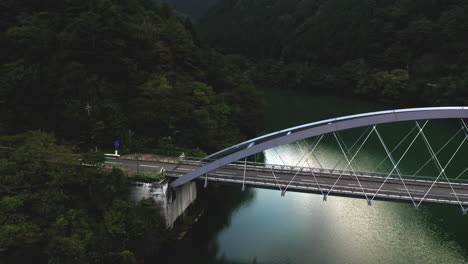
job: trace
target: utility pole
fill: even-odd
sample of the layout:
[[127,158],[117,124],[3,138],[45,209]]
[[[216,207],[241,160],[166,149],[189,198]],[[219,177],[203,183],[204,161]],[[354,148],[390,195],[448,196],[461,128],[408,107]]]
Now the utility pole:
[[[92,107],[88,104],[90,103],[86,103],[85,107],[84,108],[85,110],[88,114],[88,133],[90,142],[89,143],[89,147],[93,152],[93,148],[97,153],[97,145],[95,145],[94,136],[92,133],[91,120],[91,111]],[[94,148],[93,146],[94,144]]]
[[90,116],[90,111],[92,108],[88,103],[85,107],[86,112],[87,110],[88,116]]
[[134,156],[136,158],[137,162],[137,173],[141,172],[140,171],[139,159],[143,156],[142,155],[141,153],[135,153]]
[[129,134],[129,146],[130,148],[132,143],[131,142],[132,136],[132,132],[130,128],[128,132]]
[[0,106],[3,110],[0,115],[0,121],[6,121],[6,115],[7,117],[6,110],[7,112],[6,107],[6,100],[0,100]]

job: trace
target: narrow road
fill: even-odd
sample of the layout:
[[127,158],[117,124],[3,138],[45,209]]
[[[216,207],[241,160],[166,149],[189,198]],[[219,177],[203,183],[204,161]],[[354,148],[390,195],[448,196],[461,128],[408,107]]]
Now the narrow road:
[[[199,177],[198,180],[252,186],[261,188],[276,189],[280,190],[283,194],[287,191],[318,193],[324,195],[333,195],[350,196],[364,198],[368,200],[379,199],[413,201],[417,203],[424,198],[424,202],[460,205],[458,204],[468,205],[468,184],[459,182],[450,184],[446,182],[440,182],[434,183],[426,179],[405,179],[403,183],[395,174],[385,181],[385,177],[381,176],[360,175],[356,176],[350,172],[346,172],[340,176],[341,172],[325,173],[315,169],[313,174],[307,167],[300,171],[274,169],[262,167],[246,166],[244,180],[244,165],[228,165],[210,173],[206,176]],[[140,161],[124,159],[110,159],[106,161],[106,165],[127,168],[137,171],[139,166],[139,172],[158,172],[164,167],[166,177],[178,178],[193,170],[203,166],[202,162],[189,161],[178,163],[172,163],[152,161]]]

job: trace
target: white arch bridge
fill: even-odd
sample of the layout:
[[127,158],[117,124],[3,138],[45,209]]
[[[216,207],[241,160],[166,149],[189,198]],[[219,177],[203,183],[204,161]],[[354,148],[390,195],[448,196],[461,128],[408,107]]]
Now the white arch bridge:
[[[322,194],[325,201],[329,195],[351,196],[366,199],[369,206],[375,199],[393,200],[410,202],[417,208],[423,203],[438,203],[459,206],[465,215],[468,210],[468,181],[462,178],[468,170],[466,162],[461,151],[468,138],[468,128],[464,119],[468,118],[468,107],[429,107],[373,112],[330,119],[297,126],[255,138],[217,152],[203,159],[184,159],[176,168],[167,171],[167,176],[175,178],[170,187],[175,188],[195,179],[209,181],[241,184],[243,189],[246,185],[280,190],[282,195],[289,191],[308,192]],[[283,164],[266,164],[247,161],[247,157],[282,145],[294,143],[307,138],[315,139],[309,147],[303,148],[298,144],[302,156],[295,166],[286,165],[280,155],[275,151]],[[377,168],[386,161],[388,169],[384,172],[376,170],[370,171],[361,169],[357,161],[361,151],[371,140],[378,142],[385,157]],[[326,167],[317,150],[324,137],[332,140],[342,155],[345,166],[339,169]],[[447,126],[453,126],[455,133],[443,136],[443,146],[436,149],[427,132],[428,123],[436,119],[446,119],[453,120],[443,123]],[[415,149],[415,141],[424,146],[416,151],[423,152],[428,156],[418,165],[419,170],[410,174],[402,174],[401,165],[405,159],[411,159],[408,153]],[[404,123],[409,128],[392,135],[392,146],[384,139],[382,131],[390,123]],[[354,129],[357,128],[365,129],[349,148],[340,135],[341,131]],[[454,160],[462,160],[462,169],[455,174],[449,170]],[[418,174],[428,165],[436,168],[433,175],[419,176]],[[449,144],[452,148],[449,152]],[[185,166],[181,172],[181,166]]]

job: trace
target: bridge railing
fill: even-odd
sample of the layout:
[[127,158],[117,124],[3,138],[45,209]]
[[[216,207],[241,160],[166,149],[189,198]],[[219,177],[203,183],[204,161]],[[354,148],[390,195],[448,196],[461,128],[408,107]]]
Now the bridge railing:
[[[236,161],[229,164],[232,165],[237,165],[244,166],[245,164],[248,166],[253,167],[264,168],[267,164],[258,162],[246,161]],[[183,157],[182,160],[184,162],[196,162],[198,166],[201,163],[208,163],[216,160],[212,159],[210,159],[195,157],[190,157],[186,156],[188,157]],[[280,166],[282,165],[278,165],[276,166]]]
[[[376,172],[356,171],[336,169],[332,169],[300,166],[277,164],[269,164],[257,162],[245,161],[236,161],[225,166],[234,166],[240,168],[246,167],[249,169],[272,169],[275,171],[289,172],[294,171],[294,173],[298,171],[306,173],[312,171],[313,173],[326,174],[349,176],[353,176],[386,178],[387,176],[391,180],[400,180],[399,174],[394,174],[388,175],[388,173],[382,172]],[[212,161],[213,160],[195,157],[184,157],[183,163],[201,166],[205,163]],[[403,180],[423,181],[434,181],[434,177],[426,176],[420,176],[404,174],[400,174]],[[450,183],[459,184],[468,184],[468,180],[462,179],[450,179]],[[441,178],[437,179],[439,183],[448,183],[448,180]]]
[[[289,165],[277,164],[269,164],[257,162],[245,161],[237,161],[224,166],[227,167],[234,168],[243,170],[245,166],[249,170],[257,170],[261,171],[270,170],[281,173],[286,173],[295,174],[296,172],[304,174],[312,172],[318,174],[327,174],[335,176],[353,177],[355,176],[375,178],[379,180],[388,176],[388,180],[400,181],[399,175],[395,174],[388,175],[388,173],[378,172],[354,171],[348,170],[321,168]],[[211,160],[195,157],[180,157],[179,163],[186,165],[202,166]],[[401,175],[402,179],[412,181],[434,181],[434,177],[409,175],[403,174],[405,175]],[[460,179],[457,180],[453,179],[449,179],[452,184],[468,184],[468,180]],[[441,177],[438,181],[438,183],[447,183],[449,182]],[[152,170],[153,169],[143,167],[139,169],[143,172]],[[160,162],[175,163],[173,159],[169,160]],[[115,166],[118,167],[126,167],[125,165]]]

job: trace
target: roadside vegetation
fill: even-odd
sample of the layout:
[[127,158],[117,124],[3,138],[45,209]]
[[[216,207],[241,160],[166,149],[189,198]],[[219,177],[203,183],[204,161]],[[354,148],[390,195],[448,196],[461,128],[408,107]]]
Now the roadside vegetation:
[[[11,1],[0,1],[0,150],[0,263],[143,263],[155,258],[171,235],[160,216],[159,209],[152,199],[144,199],[137,206],[128,202],[129,183],[124,173],[118,169],[104,173],[98,169],[102,166],[102,153],[83,154],[81,162],[73,153],[111,150],[115,140],[120,140],[120,149],[135,150],[152,149],[187,152],[199,156],[233,144],[255,135],[262,115],[262,107],[260,97],[253,84],[229,59],[199,41],[190,20],[180,17],[166,5],[154,0],[113,1],[99,0],[83,0]],[[136,174],[143,179],[160,177],[160,175]]]
[[[127,201],[129,184],[125,175],[118,169],[114,169],[109,173],[104,174],[95,167],[89,166],[79,166],[70,149],[57,145],[55,138],[51,135],[40,131],[35,131],[13,137],[1,137],[0,141],[2,145],[15,145],[16,149],[0,155],[0,260],[4,263],[142,263],[146,259],[158,255],[161,246],[171,237],[153,199],[146,199],[135,205]],[[87,159],[88,164],[97,159]]]

